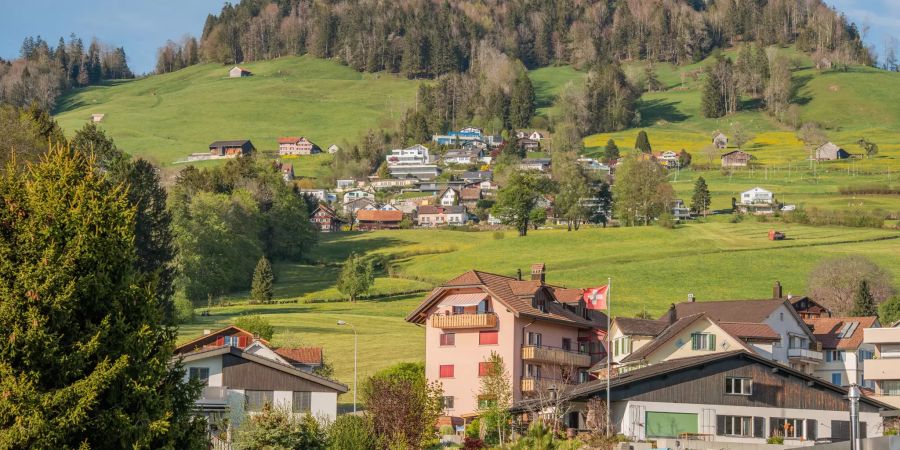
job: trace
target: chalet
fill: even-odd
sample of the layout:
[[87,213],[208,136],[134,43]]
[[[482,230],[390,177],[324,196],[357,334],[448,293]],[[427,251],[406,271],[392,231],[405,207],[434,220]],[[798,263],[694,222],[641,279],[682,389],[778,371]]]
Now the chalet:
[[339,146],[335,144],[331,144],[326,150],[328,154],[334,154],[341,150]]
[[258,338],[252,333],[233,325],[215,331],[205,330],[203,335],[176,347],[174,351],[176,355],[220,347],[226,345],[244,349],[256,340],[268,345],[268,341]]
[[252,143],[248,140],[227,140],[225,141],[215,141],[209,144],[209,152],[211,156],[230,157],[244,156],[249,155],[256,150]]
[[658,163],[664,167],[672,169],[679,167],[679,155],[675,152],[670,150],[668,151],[661,152],[654,154],[654,156]]
[[327,206],[320,204],[313,213],[310,218],[310,222],[316,226],[320,232],[335,232],[340,231],[341,225],[343,222],[332,209]]
[[[606,399],[608,382],[612,416],[610,420],[616,431],[635,441],[657,440],[660,447],[678,448],[676,440],[700,437],[706,441],[728,443],[765,444],[768,437],[780,434],[788,446],[799,446],[819,440],[844,441],[849,440],[849,406],[846,389],[743,349],[733,349],[727,351],[677,358],[603,379],[580,384],[560,394],[573,409],[566,417],[568,428],[587,429],[587,422],[598,420],[588,406],[591,399]],[[860,433],[862,437],[880,436],[883,430],[881,413],[892,409],[890,405],[864,395],[859,402]],[[527,412],[541,410],[537,401],[519,402],[514,406],[514,411]]]
[[[794,297],[789,294],[787,298],[802,319],[814,319],[830,317],[833,315],[831,310],[805,296]],[[782,291],[779,283],[777,287],[779,293]],[[781,297],[780,293],[777,297]]]
[[460,205],[450,206],[433,206],[428,205],[417,207],[416,216],[416,225],[423,227],[437,227],[451,225],[462,226],[468,221],[468,214],[465,206]]
[[293,180],[295,176],[294,174],[293,165],[289,163],[282,163],[280,168],[284,181],[289,182]]
[[359,211],[369,209],[377,209],[372,207],[377,205],[377,203],[374,199],[366,197],[360,197],[342,204],[342,209],[343,213],[347,215],[351,215],[355,214]]
[[283,156],[288,155],[309,155],[321,152],[319,148],[305,137],[282,137],[278,139],[279,149],[279,155]]
[[540,151],[540,142],[538,141],[527,138],[521,138],[516,140],[516,146],[519,150],[528,152]]
[[739,202],[736,206],[740,212],[748,213],[758,215],[772,214],[776,206],[774,194],[770,191],[755,186],[755,188],[741,193]]
[[751,154],[739,150],[735,150],[721,155],[721,167],[726,168],[730,168],[747,167],[752,158]]
[[234,66],[229,72],[229,77],[234,78],[247,77],[253,75],[250,71],[245,69],[238,66]]
[[535,158],[531,159],[527,158],[522,160],[519,164],[519,170],[529,170],[543,172],[547,172],[550,170],[551,162],[550,158]]
[[849,153],[832,142],[828,142],[815,149],[815,159],[818,161],[833,160],[846,159],[852,157]]
[[518,139],[528,139],[539,142],[545,138],[544,134],[536,130],[529,133],[529,132],[518,130],[520,131],[516,131],[515,136]]
[[514,402],[539,394],[551,385],[567,386],[587,380],[587,367],[605,356],[602,345],[607,319],[600,311],[586,309],[582,289],[572,289],[546,284],[546,267],[542,264],[533,264],[530,280],[523,280],[520,274],[513,277],[472,270],[464,273],[434,289],[405,320],[425,328],[425,369],[427,380],[442,383],[444,399],[444,414],[458,420],[477,411],[480,405],[476,395],[480,377],[491,369],[487,359],[495,352],[501,355],[508,371]]
[[437,195],[438,203],[441,206],[450,207],[458,204],[460,199],[460,192],[452,187],[447,187]]
[[469,187],[463,188],[460,192],[460,197],[459,204],[466,206],[469,209],[474,209],[479,201],[483,198],[481,187],[475,187]]
[[716,149],[723,150],[727,148],[728,143],[728,139],[722,132],[717,132],[713,134],[712,142]]
[[399,229],[401,221],[403,220],[403,215],[402,211],[392,210],[387,211],[378,209],[372,210],[363,209],[356,212],[357,230],[364,231],[390,229]]
[[827,317],[823,318],[806,319],[805,322],[815,336],[821,347],[824,356],[823,360],[815,369],[815,375],[832,383],[839,386],[847,386],[854,384],[874,389],[875,385],[872,381],[865,380],[863,367],[865,361],[874,357],[875,351],[874,344],[863,344],[864,330],[871,328],[881,328],[877,317]]

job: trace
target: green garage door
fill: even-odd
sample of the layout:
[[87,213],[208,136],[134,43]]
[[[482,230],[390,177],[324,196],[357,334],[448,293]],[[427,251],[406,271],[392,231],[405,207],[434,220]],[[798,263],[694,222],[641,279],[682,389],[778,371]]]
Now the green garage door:
[[653,412],[647,411],[645,420],[647,437],[678,437],[683,433],[698,433],[698,414],[679,413]]

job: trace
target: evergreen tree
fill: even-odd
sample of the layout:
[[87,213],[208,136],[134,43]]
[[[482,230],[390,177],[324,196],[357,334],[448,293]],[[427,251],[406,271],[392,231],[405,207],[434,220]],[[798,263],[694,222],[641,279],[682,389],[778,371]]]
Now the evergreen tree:
[[646,131],[642,130],[638,133],[635,144],[635,149],[639,150],[644,153],[651,153],[652,151],[651,145]]
[[177,330],[166,323],[164,307],[153,293],[154,276],[135,270],[134,215],[124,189],[106,182],[82,153],[56,149],[26,174],[7,172],[0,181],[0,222],[6,224],[0,236],[0,276],[6,285],[0,296],[0,327],[7,335],[0,343],[0,385],[5,393],[0,399],[0,443],[9,448],[206,448],[204,422],[194,418],[193,400],[198,394],[199,386],[184,384],[184,369],[170,363]]
[[868,280],[863,279],[859,284],[854,300],[853,308],[850,315],[856,317],[860,317],[877,316],[878,310],[873,296],[869,288]]
[[252,302],[257,303],[267,303],[273,298],[274,276],[271,264],[267,258],[263,255],[260,259],[254,271],[251,288],[251,293],[250,297]]
[[703,80],[701,99],[701,112],[704,118],[718,118],[725,115],[725,107],[721,95],[721,86],[718,77],[715,76],[712,70],[707,67],[704,70],[705,76]]
[[614,140],[611,137],[606,144],[604,151],[604,159],[606,162],[610,162],[614,160],[619,158],[620,155],[620,151]]
[[374,270],[371,262],[353,253],[345,262],[339,275],[336,287],[340,293],[348,296],[351,302],[355,302],[359,296],[365,294],[371,287],[374,281]]
[[92,155],[95,159],[95,163],[100,169],[111,171],[121,170],[128,160],[128,156],[119,150],[113,140],[99,127],[93,122],[84,125],[81,129],[77,131],[71,142],[71,147],[85,154]]
[[646,91],[651,92],[655,92],[663,90],[663,86],[651,64],[650,66],[649,64],[645,70],[645,87]]
[[598,203],[597,208],[590,219],[592,223],[601,223],[605,229],[614,209],[612,192],[609,183],[602,182],[597,190],[597,195]]
[[516,80],[511,93],[509,112],[509,118],[512,126],[516,128],[524,128],[530,125],[531,119],[534,114],[535,104],[535,93],[531,82],[524,68],[520,73]]
[[696,180],[691,202],[691,210],[697,214],[702,213],[705,217],[711,203],[711,198],[709,190],[704,178],[701,176]]

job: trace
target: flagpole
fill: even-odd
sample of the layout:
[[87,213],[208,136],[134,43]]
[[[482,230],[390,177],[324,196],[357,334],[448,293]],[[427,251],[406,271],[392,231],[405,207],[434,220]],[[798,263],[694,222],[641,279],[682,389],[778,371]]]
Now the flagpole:
[[607,375],[606,398],[607,415],[606,416],[606,434],[608,438],[610,435],[610,414],[611,410],[610,405],[610,382],[611,374],[610,369],[611,365],[610,363],[612,355],[611,350],[610,328],[611,324],[611,276],[608,281],[606,296],[607,316],[607,334],[606,338],[607,342]]

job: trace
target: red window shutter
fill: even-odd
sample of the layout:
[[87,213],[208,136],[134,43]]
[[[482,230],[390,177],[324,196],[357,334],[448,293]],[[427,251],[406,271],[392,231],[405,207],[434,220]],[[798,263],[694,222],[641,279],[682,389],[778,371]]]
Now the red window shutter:
[[247,342],[247,336],[239,336],[238,341],[238,347],[240,348],[244,348],[248,345]]
[[223,336],[219,336],[216,340],[215,342],[216,346],[223,346],[224,344],[224,338]]
[[454,375],[454,365],[441,365],[439,369],[439,374],[440,378],[452,378]]
[[481,362],[479,363],[478,372],[478,376],[481,377],[489,375],[493,367],[491,362]]
[[479,331],[479,345],[489,345],[498,344],[498,331],[495,330],[491,331]]

